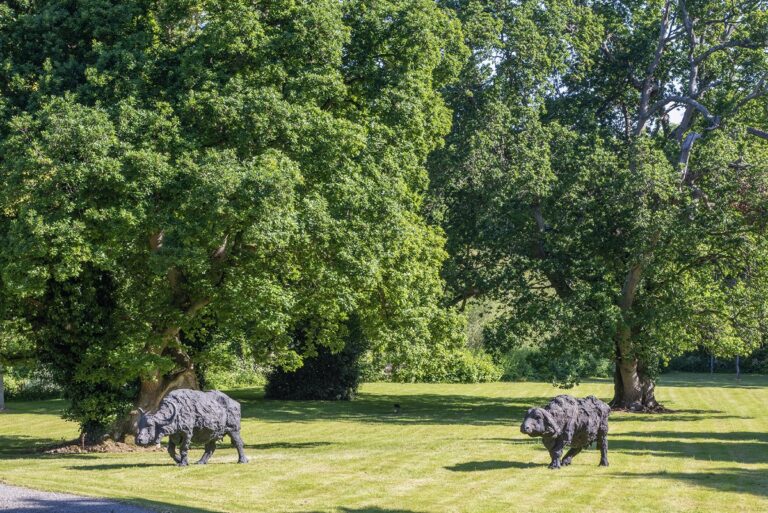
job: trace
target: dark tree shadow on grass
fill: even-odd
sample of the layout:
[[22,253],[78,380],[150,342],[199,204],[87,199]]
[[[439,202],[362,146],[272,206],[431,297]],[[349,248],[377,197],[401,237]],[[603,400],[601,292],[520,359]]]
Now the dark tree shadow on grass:
[[[168,457],[168,463],[120,463],[108,464],[104,463],[89,465],[90,464],[80,465],[76,465],[65,467],[69,470],[84,471],[110,470],[140,468],[163,467],[174,467],[177,465]],[[215,464],[212,461],[209,465]]]
[[665,479],[685,482],[698,486],[710,488],[723,492],[730,492],[742,494],[750,494],[763,497],[768,497],[768,473],[761,469],[726,468],[718,471],[705,472],[699,471],[689,473],[681,472],[658,472],[644,473],[622,472],[614,475],[618,478],[633,480],[650,479]]
[[[248,449],[262,450],[283,449],[304,449],[333,445],[332,443],[323,441],[324,442],[279,442],[255,444],[247,444],[243,446]],[[222,449],[225,446],[221,446]]]
[[92,459],[98,457],[96,453],[54,454],[45,454],[42,451],[66,440],[64,439],[58,439],[34,437],[23,435],[0,435],[0,458],[5,459],[23,459],[32,457],[49,459],[66,457],[69,458]]
[[[256,419],[265,422],[309,422],[319,420],[339,420],[366,423],[383,423],[401,425],[495,425],[499,424],[514,426],[521,422],[526,411],[532,406],[547,404],[551,397],[507,398],[493,398],[465,395],[420,394],[399,396],[361,393],[355,401],[278,401],[264,400],[260,389],[231,391],[231,396],[241,403],[243,417]],[[400,411],[397,415],[393,411],[393,404],[400,404]]]
[[768,444],[761,442],[743,442],[729,443],[721,441],[704,441],[664,440],[656,439],[651,436],[640,439],[631,439],[620,437],[611,438],[609,434],[609,449],[637,456],[648,455],[658,457],[684,458],[711,461],[719,461],[739,463],[763,463],[768,461]]
[[541,439],[535,438],[526,437],[526,438],[517,439],[511,438],[479,438],[476,440],[491,442],[497,442],[506,443],[512,445],[541,445]]
[[508,469],[512,468],[521,469],[532,468],[542,466],[538,464],[512,461],[492,460],[487,461],[472,461],[458,464],[451,466],[443,467],[447,470],[458,472],[469,472]]
[[690,373],[675,373],[663,374],[658,381],[659,387],[694,387],[698,388],[705,387],[752,389],[761,389],[768,388],[768,380],[766,376],[754,375],[742,375],[741,380],[736,380],[734,374],[712,374]]
[[[684,440],[689,439],[704,439],[728,441],[739,442],[752,442],[756,441],[768,444],[768,433],[762,432],[746,432],[742,431],[736,432],[701,432],[679,431],[635,431],[633,432],[623,432],[616,435],[623,437],[656,438],[664,438]],[[765,447],[768,451],[768,446]]]
[[669,413],[660,413],[652,414],[634,413],[612,414],[608,423],[635,422],[691,422],[714,419],[733,420],[748,420],[754,417],[725,414],[725,413],[716,410],[679,410]]

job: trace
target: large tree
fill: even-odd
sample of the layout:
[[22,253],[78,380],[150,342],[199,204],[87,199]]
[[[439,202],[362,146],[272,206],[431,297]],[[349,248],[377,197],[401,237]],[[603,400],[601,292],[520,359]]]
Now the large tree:
[[17,0],[0,5],[0,240],[0,293],[20,304],[43,352],[52,355],[66,347],[73,379],[97,388],[106,382],[122,386],[138,380],[137,406],[151,409],[170,388],[196,385],[194,340],[207,323],[218,325],[218,333],[248,341],[252,351],[273,363],[299,364],[302,355],[292,352],[291,333],[301,324],[309,349],[320,344],[339,349],[350,314],[357,316],[367,339],[380,345],[455,338],[456,316],[436,306],[442,293],[438,270],[445,255],[440,231],[425,222],[419,212],[428,177],[423,162],[450,128],[450,114],[438,91],[455,78],[465,54],[459,23],[429,0],[351,1],[174,0],[165,2],[94,0]]
[[768,143],[765,139],[768,82],[766,1],[655,0],[651,1],[525,1],[517,3],[471,1],[452,4],[465,22],[474,54],[459,83],[448,90],[455,123],[446,147],[431,159],[432,197],[428,211],[447,229],[451,259],[445,271],[458,303],[474,296],[491,295],[508,304],[511,314],[500,327],[509,342],[534,337],[552,361],[552,374],[562,382],[573,382],[588,370],[586,355],[616,359],[614,407],[655,409],[654,377],[663,361],[700,343],[731,354],[757,345],[765,323],[768,252],[765,235],[768,200]]

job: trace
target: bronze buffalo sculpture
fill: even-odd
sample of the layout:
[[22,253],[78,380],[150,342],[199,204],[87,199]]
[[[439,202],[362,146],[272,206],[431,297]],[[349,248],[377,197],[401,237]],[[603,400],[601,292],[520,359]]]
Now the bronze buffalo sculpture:
[[[601,451],[600,466],[608,466],[607,449],[608,418],[610,414],[610,406],[591,395],[581,400],[568,395],[558,395],[544,408],[532,408],[528,410],[521,426],[521,432],[532,437],[541,437],[551,456],[550,468],[555,469],[569,465],[574,457],[593,442],[597,441]],[[561,462],[562,451],[567,444],[570,448]]]
[[[139,409],[138,431],[136,435],[136,444],[144,446],[158,444],[164,436],[169,436],[168,453],[179,466],[188,466],[188,453],[191,442],[205,444],[205,452],[197,464],[206,464],[216,448],[216,442],[228,434],[239,455],[238,463],[247,463],[249,459],[245,456],[243,441],[240,435],[241,412],[240,404],[220,391],[199,391],[187,389],[179,389],[168,393],[162,400],[156,412],[151,414]],[[180,449],[180,456],[175,455],[177,445]]]

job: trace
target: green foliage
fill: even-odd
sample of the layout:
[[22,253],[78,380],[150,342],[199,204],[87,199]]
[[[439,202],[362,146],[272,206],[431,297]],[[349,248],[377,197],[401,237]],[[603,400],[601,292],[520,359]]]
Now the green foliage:
[[209,366],[205,373],[205,384],[204,388],[212,389],[223,390],[247,387],[261,386],[265,384],[267,371],[266,369],[257,365],[250,359],[236,358],[232,360],[229,366]]
[[269,372],[264,390],[266,399],[299,400],[354,400],[361,381],[361,356],[367,345],[363,338],[358,320],[350,321],[344,347],[339,351],[334,353],[329,348],[322,346],[312,348],[302,347],[308,345],[308,338],[304,330],[294,335],[297,352],[305,353],[314,352],[304,357],[301,366],[295,369],[276,368]]
[[[690,352],[672,359],[665,370],[673,371],[694,372],[710,372],[710,355],[704,350],[699,350]],[[768,347],[762,347],[749,354],[740,357],[739,365],[740,373],[745,374],[768,374]],[[714,366],[714,372],[726,374],[736,374],[736,357],[715,357]]]
[[6,398],[10,400],[36,400],[62,397],[62,391],[53,381],[50,371],[43,367],[35,367],[15,366],[11,367],[3,368],[3,381]]
[[422,346],[419,350],[411,351],[406,359],[394,364],[382,358],[372,358],[366,367],[366,379],[373,381],[389,381],[409,383],[478,383],[498,381],[502,375],[502,370],[485,352],[466,348],[451,348]]
[[[497,358],[535,339],[552,378],[567,385],[594,371],[596,363],[618,357],[647,376],[655,376],[670,358],[701,345],[731,354],[757,347],[765,330],[768,292],[766,225],[768,150],[765,140],[748,134],[748,126],[766,127],[766,8],[763,2],[659,2],[651,3],[450,1],[465,24],[472,55],[458,82],[445,89],[455,120],[445,146],[430,157],[431,195],[425,210],[447,231],[450,260],[444,271],[455,304],[478,296],[502,302],[510,314],[500,321],[503,335],[485,341]],[[668,113],[676,106],[684,115],[678,126],[671,122]],[[684,20],[691,19],[697,36],[690,39]],[[689,159],[684,142],[695,137]],[[718,28],[699,26],[707,19]]]
[[[54,347],[64,355],[57,377],[83,399],[72,411],[83,422],[111,420],[130,394],[125,383],[168,382],[199,364],[218,362],[216,343],[223,342],[263,364],[293,366],[301,361],[290,336],[300,323],[310,323],[306,331],[312,346],[341,349],[345,323],[357,311],[366,340],[386,352],[417,339],[428,345],[453,336],[456,315],[437,306],[443,292],[439,269],[445,255],[441,230],[426,223],[419,212],[428,181],[424,161],[450,128],[450,113],[438,91],[454,80],[466,56],[459,21],[429,0],[274,2],[200,0],[177,2],[48,0],[5,3],[0,8],[0,238],[0,294],[3,320],[30,324],[44,355]],[[110,280],[109,307],[92,302],[94,280]],[[200,316],[219,328],[218,334],[208,342]]]

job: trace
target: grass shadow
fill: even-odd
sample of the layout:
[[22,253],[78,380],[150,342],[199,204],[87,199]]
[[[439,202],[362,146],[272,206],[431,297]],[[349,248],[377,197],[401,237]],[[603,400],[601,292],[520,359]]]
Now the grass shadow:
[[466,472],[483,471],[507,469],[512,468],[521,469],[538,467],[542,466],[539,464],[518,462],[514,461],[489,460],[487,461],[472,461],[458,464],[451,466],[443,467],[447,470],[458,472]]
[[91,459],[96,457],[96,453],[54,454],[46,454],[41,451],[66,441],[65,439],[59,439],[35,437],[23,435],[0,435],[0,458],[5,459],[20,459],[33,457],[40,458],[72,458]]
[[751,442],[743,441],[736,443],[726,443],[719,441],[662,440],[652,438],[633,439],[609,436],[609,447],[613,450],[617,450],[631,455],[681,458],[740,463],[763,463],[768,461],[768,444],[761,442]]
[[[241,403],[243,417],[266,422],[286,422],[297,423],[328,420],[409,425],[492,425],[496,424],[515,425],[521,422],[528,407],[549,403],[550,397],[508,398],[494,398],[465,395],[420,394],[399,396],[361,393],[355,401],[281,401],[265,400],[260,389],[240,389],[230,394]],[[393,413],[393,404],[400,404],[399,414]]]
[[124,469],[139,468],[162,467],[172,467],[177,465],[168,457],[168,463],[125,463],[105,464],[83,465],[76,465],[65,467],[69,470],[87,471],[102,470],[109,470]]
[[637,421],[644,422],[692,422],[715,419],[721,420],[748,420],[753,418],[748,416],[733,415],[721,413],[709,413],[705,410],[678,410],[673,413],[627,413],[619,415],[613,414],[610,418],[610,423],[621,422],[633,422]]
[[679,431],[637,431],[633,432],[623,432],[618,436],[627,437],[656,438],[666,438],[683,440],[698,439],[704,439],[739,442],[753,442],[755,441],[768,444],[768,433],[760,432],[748,432],[744,431],[734,432],[701,432]]
[[312,448],[333,445],[331,442],[276,442],[272,443],[252,444],[243,445],[247,449],[263,450],[282,449],[299,449]]
[[705,387],[752,389],[759,389],[768,388],[768,381],[765,376],[757,375],[742,375],[741,379],[736,380],[735,375],[724,374],[680,373],[674,372],[667,374],[663,374],[658,381],[659,387],[694,387],[698,388]]
[[541,445],[541,438],[527,438],[523,439],[503,438],[478,438],[477,440],[493,442],[498,442],[505,443],[513,445]]
[[623,472],[616,474],[615,477],[634,480],[643,479],[665,479],[686,482],[693,485],[714,489],[721,492],[729,492],[741,494],[750,494],[762,497],[768,497],[768,473],[761,469],[754,470],[741,468],[728,468],[713,472],[706,472],[698,471],[689,473],[683,472],[659,472],[645,473]]

